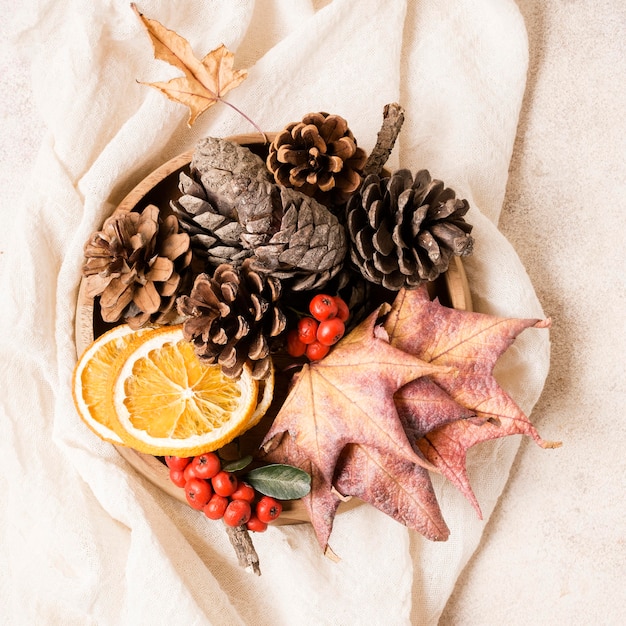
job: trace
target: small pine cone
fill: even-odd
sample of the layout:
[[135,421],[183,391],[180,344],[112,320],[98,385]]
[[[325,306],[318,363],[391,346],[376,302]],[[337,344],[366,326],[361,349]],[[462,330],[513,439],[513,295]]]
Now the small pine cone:
[[316,199],[327,206],[342,205],[359,186],[361,182],[361,172],[366,161],[367,156],[364,150],[358,147],[355,139],[345,119],[337,115],[320,112],[307,114],[300,122],[291,123],[276,136],[270,147],[266,163],[276,182],[280,185],[294,188]]
[[230,263],[235,266],[240,266],[244,259],[251,255],[251,251],[242,246],[241,237],[243,229],[238,220],[220,214],[214,204],[209,201],[207,192],[199,179],[181,172],[179,179],[179,188],[183,195],[177,200],[170,203],[174,213],[178,218],[181,229],[189,234],[194,257],[213,269],[223,263]]
[[277,278],[260,274],[252,268],[250,260],[246,260],[238,269],[228,264],[219,265],[212,277],[204,273],[197,276],[190,295],[179,297],[177,303],[178,312],[187,319],[183,322],[183,332],[186,339],[194,343],[196,353],[201,360],[211,363],[219,363],[227,376],[234,377],[239,376],[245,363],[250,364],[253,377],[259,379],[264,377],[271,367],[270,344],[272,339],[282,333],[286,326],[286,319],[278,304],[281,293],[281,283]]
[[149,205],[141,212],[116,213],[106,220],[101,230],[93,234],[84,246],[85,261],[83,269],[88,297],[100,296],[101,315],[105,322],[116,322],[123,318],[132,328],[138,328],[149,323],[164,324],[175,318],[176,310],[174,306],[177,295],[186,288],[190,277],[189,267],[192,259],[189,235],[179,232],[177,219],[173,214],[163,219],[157,206]]
[[427,170],[418,171],[414,180],[409,170],[400,170],[387,178],[379,178],[376,174],[366,177],[359,191],[352,196],[346,207],[347,228],[350,239],[350,258],[365,278],[390,290],[416,287],[420,282],[433,280],[447,269],[452,256],[467,256],[473,249],[472,226],[463,219],[470,206],[466,200],[457,199],[453,190],[445,187],[441,181],[433,180]]
[[254,248],[254,264],[257,269],[287,282],[289,288],[294,291],[317,289],[322,287],[339,272],[343,265],[347,250],[346,236],[344,227],[328,209],[314,199],[292,189],[284,187],[277,187],[276,201],[280,207],[274,213],[282,216],[275,232],[270,232],[264,241]]

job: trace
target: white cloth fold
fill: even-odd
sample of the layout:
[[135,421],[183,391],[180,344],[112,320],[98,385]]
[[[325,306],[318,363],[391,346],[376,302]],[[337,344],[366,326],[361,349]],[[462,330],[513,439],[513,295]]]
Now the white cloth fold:
[[[149,171],[206,135],[222,136],[252,130],[230,107],[217,105],[187,129],[187,110],[135,81],[164,80],[176,71],[153,58],[148,38],[125,0],[39,0],[22,9],[16,20],[18,50],[31,61],[34,95],[47,130],[4,257],[0,346],[4,393],[2,397],[1,480],[5,502],[0,518],[0,561],[8,575],[0,579],[3,616],[7,623],[118,624],[178,623],[217,624],[436,624],[458,575],[476,547],[485,524],[455,490],[438,479],[434,482],[452,536],[447,543],[429,543],[367,505],[338,516],[330,543],[342,561],[335,564],[321,555],[310,526],[272,528],[254,537],[264,573],[259,579],[239,569],[222,528],[159,491],[129,468],[117,452],[86,429],[73,408],[70,381],[76,358],[73,324],[84,242],[128,191]],[[389,0],[334,0],[321,9],[306,0],[144,1],[137,8],[187,38],[199,57],[223,42],[250,66],[248,79],[226,97],[266,130],[277,130],[311,111],[324,110],[345,116],[359,142],[367,151],[374,145],[385,102],[400,101],[408,117],[389,165],[430,170],[473,204],[468,219],[475,224],[476,252],[467,265],[477,306],[481,311],[520,317],[543,315],[518,256],[496,228],[525,82],[527,51],[522,19],[511,0]],[[522,335],[498,365],[499,380],[528,413],[542,389],[549,361],[547,334],[531,330]],[[470,475],[486,519],[502,490],[519,441],[509,438],[470,451]]]

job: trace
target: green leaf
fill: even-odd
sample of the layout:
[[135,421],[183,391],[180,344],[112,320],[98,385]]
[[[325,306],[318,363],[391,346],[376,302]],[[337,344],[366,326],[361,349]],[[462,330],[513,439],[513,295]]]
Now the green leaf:
[[229,472],[234,472],[243,469],[249,465],[253,459],[252,455],[247,455],[239,459],[238,459],[222,465],[222,470]]
[[254,469],[249,472],[246,477],[246,481],[258,491],[263,494],[269,496],[282,500],[290,500],[302,498],[310,492],[311,484],[311,478],[309,474],[298,468],[289,465],[281,464],[273,464]]

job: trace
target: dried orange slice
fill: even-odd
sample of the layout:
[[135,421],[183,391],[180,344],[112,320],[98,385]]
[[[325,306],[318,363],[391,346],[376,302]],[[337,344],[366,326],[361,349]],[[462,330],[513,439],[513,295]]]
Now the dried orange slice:
[[107,387],[111,370],[117,358],[132,343],[137,343],[146,330],[135,331],[125,324],[111,329],[92,342],[82,355],[75,367],[73,375],[72,388],[74,402],[81,418],[96,434],[106,441],[120,445],[124,445],[123,440],[118,433],[119,429],[116,416],[111,413],[106,396]]
[[192,456],[221,447],[248,429],[252,420],[257,418],[257,404],[258,384],[252,377],[250,369],[246,366],[238,379],[226,378],[219,365],[202,364],[195,353],[193,345],[183,338],[182,326],[167,326],[148,331],[137,344],[130,344],[120,358],[121,364],[111,379],[107,394],[119,426],[116,430],[125,444],[141,452],[156,455]]

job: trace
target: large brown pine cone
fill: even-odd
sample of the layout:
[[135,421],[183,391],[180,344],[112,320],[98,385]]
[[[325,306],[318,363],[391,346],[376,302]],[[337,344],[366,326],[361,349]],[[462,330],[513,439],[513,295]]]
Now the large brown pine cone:
[[105,221],[101,231],[95,232],[84,246],[85,262],[83,267],[88,297],[100,296],[101,315],[105,322],[116,322],[123,318],[132,328],[138,328],[148,323],[164,324],[172,320],[176,315],[175,301],[178,294],[187,287],[186,281],[190,279],[189,268],[192,257],[189,235],[180,233],[176,217],[171,215],[163,219],[157,206],[149,205],[141,212],[115,213]]
[[297,291],[322,288],[342,268],[347,251],[346,234],[343,226],[327,208],[315,200],[293,189],[277,186],[275,198],[275,216],[281,216],[275,230],[254,247],[253,264],[260,270],[285,281],[290,290]]
[[344,204],[352,192],[356,190],[361,182],[361,172],[366,161],[367,156],[363,149],[359,148],[346,120],[337,115],[320,112],[307,114],[301,121],[292,123],[276,136],[270,146],[266,163],[276,182],[280,185],[294,188],[310,196],[314,197],[327,206]]
[[227,264],[219,265],[212,277],[205,274],[197,276],[189,296],[181,296],[176,303],[179,313],[187,318],[183,324],[183,332],[186,339],[194,343],[196,353],[201,360],[220,364],[225,374],[231,377],[239,376],[245,363],[250,364],[253,376],[258,379],[263,378],[271,366],[270,348],[272,339],[282,333],[286,326],[286,319],[278,304],[281,292],[281,283],[277,278],[260,274],[252,268],[250,260],[245,260],[239,269]]
[[[209,212],[224,217],[218,228],[228,227],[228,235],[232,242],[227,245],[235,247],[234,240],[235,230],[239,238],[237,256],[232,262],[237,263],[251,253],[244,251],[267,239],[266,235],[272,227],[275,220],[273,198],[276,194],[272,180],[263,160],[248,148],[225,139],[207,137],[199,142],[195,148],[191,164],[191,176],[196,184],[192,185],[181,176],[181,183],[185,185],[184,196],[179,201],[187,212],[200,211],[205,216],[194,220],[203,219],[207,221],[206,227],[210,232],[214,227],[213,222],[219,219],[206,214]],[[210,247],[219,246],[217,255],[213,249],[211,255],[225,262],[231,262],[226,256],[227,251],[221,248],[220,234],[213,230],[211,234],[217,236],[218,242],[213,244],[211,239],[205,240]],[[187,196],[199,196],[200,201]]]
[[440,181],[432,179],[428,171],[422,170],[417,173],[414,180],[409,170],[400,170],[387,178],[371,175],[365,178],[361,187],[350,199],[346,208],[346,226],[350,240],[350,259],[365,278],[390,290],[415,287],[421,282],[434,280],[441,273],[446,271],[453,255],[466,256],[472,252],[473,240],[470,234],[472,226],[463,219],[469,208],[468,201],[456,198],[455,192]]
[[[239,266],[245,258],[251,255],[251,251],[243,247],[241,237],[243,230],[238,220],[221,214],[213,203],[209,201],[207,192],[200,180],[194,175],[190,176],[183,172],[179,176],[179,188],[183,195],[177,200],[170,203],[173,211],[179,220],[180,228],[189,234],[195,259],[202,260],[204,264],[212,268],[226,262]],[[205,266],[204,271],[209,270]]]
[[[251,201],[246,196],[263,196],[262,191],[266,191],[272,180],[263,160],[249,149],[229,140],[211,137],[207,137],[199,141],[194,151],[191,163],[192,174],[203,186],[209,200],[220,214],[233,219],[238,219],[238,204]],[[271,205],[266,209],[271,214]]]

